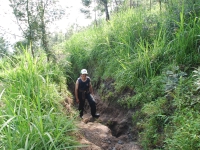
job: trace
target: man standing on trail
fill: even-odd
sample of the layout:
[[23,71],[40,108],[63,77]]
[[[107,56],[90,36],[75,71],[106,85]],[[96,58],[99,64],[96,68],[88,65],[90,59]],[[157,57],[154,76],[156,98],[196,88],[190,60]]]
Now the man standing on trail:
[[84,109],[85,101],[85,99],[87,99],[91,109],[91,115],[95,118],[97,118],[101,115],[97,114],[96,113],[96,103],[92,95],[93,95],[93,89],[91,83],[91,79],[86,75],[88,74],[86,69],[82,69],[81,71],[81,75],[80,76],[77,80],[75,86],[75,94],[76,102],[79,103],[79,108],[78,108],[80,112],[80,116],[82,119]]

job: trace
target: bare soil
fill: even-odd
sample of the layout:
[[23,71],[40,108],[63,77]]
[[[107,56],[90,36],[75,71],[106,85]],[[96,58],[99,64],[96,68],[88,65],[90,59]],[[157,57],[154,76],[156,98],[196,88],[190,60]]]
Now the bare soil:
[[101,116],[97,119],[92,118],[90,112],[90,108],[88,104],[86,102],[86,106],[83,118],[78,121],[77,124],[80,130],[79,142],[83,144],[83,147],[79,148],[81,150],[141,150],[141,148],[137,142],[137,136],[131,126],[132,122],[132,116],[134,112],[134,111],[121,108],[123,107],[118,106],[112,102],[106,102],[101,100],[99,96],[95,95],[95,99],[97,102],[97,114],[98,112]]

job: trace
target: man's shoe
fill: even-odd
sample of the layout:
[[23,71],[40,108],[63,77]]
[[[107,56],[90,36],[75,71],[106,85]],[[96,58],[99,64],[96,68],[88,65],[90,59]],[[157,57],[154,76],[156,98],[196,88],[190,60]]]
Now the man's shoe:
[[97,118],[101,117],[100,116],[100,114],[96,114],[92,117]]

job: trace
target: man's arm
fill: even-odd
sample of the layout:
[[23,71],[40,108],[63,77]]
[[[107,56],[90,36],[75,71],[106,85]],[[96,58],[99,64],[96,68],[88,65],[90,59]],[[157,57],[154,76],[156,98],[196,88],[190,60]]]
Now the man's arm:
[[94,95],[93,90],[93,88],[91,83],[90,81],[89,90],[92,95]]
[[79,84],[77,79],[75,86],[75,94],[76,102],[79,103],[78,94],[78,86]]

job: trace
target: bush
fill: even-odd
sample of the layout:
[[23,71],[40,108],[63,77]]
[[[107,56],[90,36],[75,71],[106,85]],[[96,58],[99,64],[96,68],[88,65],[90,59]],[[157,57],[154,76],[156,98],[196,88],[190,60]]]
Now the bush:
[[71,134],[77,129],[74,125],[74,115],[68,114],[67,116],[61,111],[62,107],[59,102],[63,99],[58,91],[56,81],[56,74],[58,71],[54,65],[46,62],[44,58],[34,59],[27,53],[20,57],[16,57],[16,64],[11,60],[6,60],[3,62],[1,62],[1,83],[3,89],[1,93],[1,100],[2,102],[0,114],[0,136],[1,140],[0,149],[11,149],[9,150],[20,149],[65,149],[67,148],[72,149],[78,145],[77,141],[75,139]]

